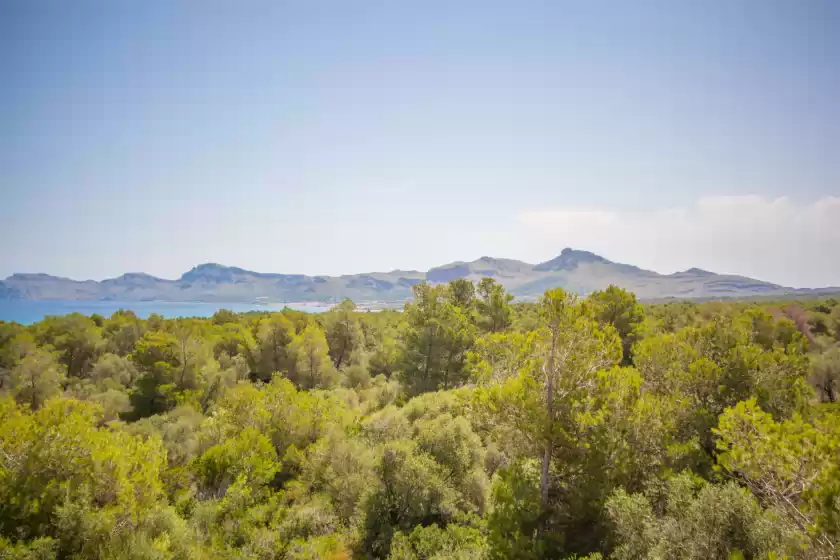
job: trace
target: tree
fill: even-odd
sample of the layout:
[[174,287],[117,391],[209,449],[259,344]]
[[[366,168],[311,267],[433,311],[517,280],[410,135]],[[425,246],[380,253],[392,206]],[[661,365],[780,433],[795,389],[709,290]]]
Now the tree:
[[720,469],[743,483],[757,496],[777,511],[785,513],[788,520],[804,535],[813,533],[812,546],[818,550],[836,552],[840,530],[840,468],[837,459],[840,448],[840,425],[836,414],[830,415],[814,425],[797,416],[780,423],[758,407],[755,400],[751,399],[738,404],[721,415],[717,435],[718,462]]
[[162,496],[161,474],[165,463],[165,456],[159,441],[153,438],[145,440],[122,431],[99,427],[99,408],[94,404],[56,397],[34,412],[6,401],[0,401],[0,470],[3,482],[0,486],[0,534],[23,540],[48,537],[58,540],[62,557],[98,557],[98,550],[116,539],[128,537],[142,528],[146,519],[152,515]]
[[474,382],[485,386],[501,383],[510,378],[518,375],[522,371],[529,367],[529,362],[534,359],[535,346],[537,339],[534,333],[513,332],[489,333],[477,338],[472,349],[468,354],[468,363],[467,367]]
[[548,506],[550,464],[556,443],[555,424],[558,414],[569,415],[574,400],[589,391],[596,382],[595,373],[614,364],[617,360],[617,343],[614,329],[603,331],[588,318],[585,306],[577,302],[576,297],[560,289],[546,291],[540,304],[541,313],[545,326],[541,333],[541,353],[545,356],[540,377],[545,389],[545,416],[549,430],[545,438],[540,484],[541,503],[544,509]]
[[612,524],[616,546],[611,557],[617,560],[657,559],[670,560],[686,559],[691,560],[784,557],[797,551],[796,542],[784,542],[784,528],[779,526],[773,515],[763,510],[754,496],[733,482],[721,485],[709,484],[686,471],[648,489],[646,493],[629,494],[623,489],[616,490],[606,504],[606,511]]
[[192,401],[196,403],[217,389],[216,385],[219,381],[220,366],[212,356],[212,348],[201,335],[198,325],[189,320],[174,320],[172,326],[172,332],[148,331],[136,345],[130,357],[141,373],[130,395],[136,417],[140,418],[168,410],[180,402]]
[[310,324],[298,335],[294,339],[289,347],[289,354],[295,358],[294,375],[290,377],[301,389],[327,388],[335,384],[337,380],[337,374],[329,356],[329,348],[323,330],[316,324]]
[[479,324],[485,332],[495,333],[505,330],[511,325],[513,313],[510,303],[513,299],[512,295],[505,293],[503,286],[490,277],[480,279],[477,289],[479,298],[476,304],[479,316]]
[[753,307],[746,310],[743,315],[751,323],[752,337],[752,341],[768,351],[773,349],[776,343],[776,321],[772,314],[763,308]]
[[177,343],[175,351],[176,358],[175,367],[175,380],[176,388],[180,391],[196,389],[200,386],[202,369],[208,365],[213,359],[211,348],[206,343],[200,332],[200,325],[188,320],[176,319],[172,330]]
[[63,368],[59,365],[55,354],[43,349],[36,349],[25,357],[12,369],[8,378],[8,389],[18,402],[30,405],[33,410],[42,406],[49,398],[59,394],[66,379]]
[[443,530],[436,523],[427,527],[421,526],[416,527],[409,533],[397,532],[392,543],[389,560],[442,560],[446,559],[479,560],[487,557],[487,546],[486,539],[480,530],[473,527],[450,524]]
[[272,373],[277,372],[287,374],[293,373],[294,363],[294,357],[290,355],[289,347],[295,336],[295,330],[294,326],[284,313],[275,313],[259,322],[257,338],[259,356],[257,372],[262,380],[270,380]]
[[190,405],[181,405],[163,414],[141,419],[126,425],[126,431],[131,434],[145,438],[160,438],[167,454],[167,465],[169,469],[182,469],[188,466],[193,459],[213,444],[207,441],[202,441],[201,425],[205,418],[203,414]]
[[470,280],[463,278],[459,278],[449,282],[448,291],[448,299],[452,305],[461,309],[463,313],[469,315],[473,307],[476,290],[474,285]]
[[821,400],[832,403],[836,402],[840,393],[840,347],[835,347],[828,350],[812,359],[809,380],[813,386],[817,389]]
[[840,305],[836,305],[832,310],[829,319],[830,328],[836,340],[840,342]]
[[360,324],[364,333],[365,345],[364,351],[368,356],[369,371],[372,377],[382,375],[389,378],[399,369],[401,357],[401,346],[399,338],[399,330],[397,324],[402,314],[395,311],[385,310],[375,313],[366,313],[361,316]]
[[110,318],[106,320],[103,327],[102,334],[106,346],[105,351],[114,353],[122,356],[126,356],[133,351],[135,344],[143,335],[145,331],[144,325],[134,312],[126,310],[119,310],[112,314]]
[[[560,290],[552,290],[545,293],[540,305],[541,329],[535,333],[533,358],[526,361],[520,373],[476,392],[476,409],[487,415],[481,421],[504,442],[513,459],[512,468],[528,465],[527,473],[535,473],[536,502],[530,502],[536,511],[520,511],[503,522],[503,535],[515,540],[519,557],[557,555],[564,551],[562,544],[566,526],[570,534],[579,529],[573,523],[579,518],[580,526],[592,523],[591,510],[594,490],[561,490],[556,482],[564,474],[580,479],[582,472],[597,471],[597,467],[587,464],[588,450],[598,443],[581,437],[592,430],[592,421],[605,415],[603,401],[598,398],[603,371],[618,363],[621,357],[620,341],[610,325],[603,329],[591,317],[590,311],[573,295]],[[526,537],[522,531],[537,531]]]
[[469,314],[462,308],[453,306],[448,313],[444,334],[445,338],[444,345],[445,358],[443,375],[438,387],[445,390],[461,386],[466,380],[468,376],[466,369],[467,357],[475,337],[475,328]]
[[130,357],[141,373],[130,395],[136,416],[140,418],[167,411],[175,404],[176,379],[181,379],[183,388],[187,371],[183,370],[179,357],[181,350],[179,338],[169,332],[155,331],[147,331],[137,343]]
[[334,506],[336,513],[343,523],[350,525],[356,523],[363,513],[362,508],[365,495],[376,482],[374,471],[377,459],[375,450],[360,439],[349,437],[341,433],[332,433],[308,447],[301,464],[300,482],[313,491],[321,491],[327,495]]
[[468,351],[472,341],[472,325],[464,310],[452,304],[446,286],[432,286],[422,283],[414,286],[414,301],[405,307],[405,321],[402,332],[403,344],[403,354],[401,362],[402,379],[410,395],[414,395],[440,388],[447,389],[457,385],[462,381]]
[[229,357],[243,356],[249,364],[256,366],[258,361],[257,352],[257,344],[250,330],[245,326],[238,323],[227,322],[221,325],[216,326],[213,331],[215,342],[213,348],[213,352],[216,359],[221,359],[223,353]]
[[[23,327],[14,323],[7,323],[0,321],[0,379],[18,362],[21,356],[20,347],[20,337],[23,333]],[[34,340],[32,344],[34,347]]]
[[230,310],[222,308],[218,310],[213,314],[212,319],[213,324],[218,326],[228,324],[233,324],[237,323],[237,315]]
[[362,347],[364,342],[364,334],[358,321],[354,316],[355,305],[350,299],[345,299],[337,306],[331,309],[325,316],[325,323],[326,339],[328,343],[330,356],[336,369],[340,368],[348,363],[352,354],[359,351]]
[[206,496],[221,497],[234,482],[256,489],[270,482],[279,468],[276,452],[270,440],[255,428],[249,427],[238,434],[210,448],[195,460],[193,468],[200,478],[201,492]]
[[331,429],[344,430],[356,420],[356,414],[334,396],[321,391],[299,391],[290,380],[276,374],[269,384],[259,388],[251,384],[240,384],[222,394],[210,411],[215,420],[206,426],[207,431],[203,434],[206,442],[219,443],[252,425],[272,440],[279,457],[284,458],[291,445],[301,450],[324,436]]
[[[696,438],[711,460],[716,453],[712,429],[717,423],[718,416],[727,408],[752,397],[756,398],[760,405],[778,417],[786,417],[805,405],[809,392],[805,382],[808,364],[800,345],[795,342],[784,346],[774,343],[771,350],[754,343],[753,322],[750,317],[737,314],[729,316],[718,314],[700,326],[681,329],[675,333],[652,336],[641,341],[636,346],[634,361],[643,376],[646,388],[658,394],[675,398],[684,405],[678,414],[686,441]],[[794,330],[794,338],[801,341],[801,335]]]
[[429,525],[436,523],[440,526],[446,526],[457,512],[455,491],[446,483],[445,471],[428,454],[419,451],[412,442],[394,442],[387,445],[382,449],[376,470],[379,482],[368,498],[365,509],[366,513],[364,547],[367,552],[378,557],[387,557],[390,551],[392,538],[397,531],[409,531],[418,525]]
[[638,331],[644,319],[644,312],[641,305],[637,302],[635,294],[629,292],[614,285],[610,285],[606,290],[593,292],[589,297],[594,316],[601,325],[610,325],[615,329],[622,341],[623,355],[623,362],[626,366],[632,363],[631,354],[632,347],[639,338]]
[[91,380],[100,388],[105,389],[123,387],[129,387],[138,376],[138,372],[133,361],[115,354],[107,353],[100,356],[96,363],[93,365],[90,376]]
[[446,338],[445,334],[447,314],[452,310],[445,299],[445,288],[441,286],[434,286],[424,283],[413,286],[414,302],[405,305],[405,320],[402,336],[404,346],[401,369],[404,382],[412,394],[418,394],[422,392],[435,389],[443,375]]
[[48,317],[36,325],[35,334],[36,341],[41,345],[48,344],[52,345],[58,354],[60,362],[66,367],[68,377],[82,377],[86,375],[95,358],[101,342],[100,332],[96,325],[90,318],[78,313],[72,313],[64,316],[54,316]]
[[508,468],[502,470],[495,479],[492,491],[492,499],[493,507],[488,517],[488,529],[489,557],[495,560],[526,560],[537,558],[553,557],[547,554],[555,543],[548,543],[545,534],[540,533],[543,517],[540,495],[540,469],[538,460],[527,460],[515,463]]
[[433,418],[418,420],[415,424],[415,439],[419,448],[427,453],[440,465],[445,469],[447,481],[462,494],[461,507],[479,514],[484,513],[486,498],[482,490],[488,486],[487,478],[481,467],[484,460],[484,450],[481,440],[464,417],[454,417],[447,412]]

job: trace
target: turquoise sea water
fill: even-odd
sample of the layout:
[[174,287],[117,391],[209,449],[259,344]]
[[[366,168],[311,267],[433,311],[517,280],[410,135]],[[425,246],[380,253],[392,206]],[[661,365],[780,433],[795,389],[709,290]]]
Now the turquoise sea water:
[[[133,310],[141,319],[155,313],[167,318],[182,317],[210,317],[219,309],[228,309],[235,312],[260,311],[279,311],[282,306],[247,303],[201,302],[126,301],[16,301],[0,300],[0,320],[25,324],[31,324],[39,321],[48,315],[62,315],[74,312],[90,315],[96,313],[107,317],[119,309]],[[312,313],[324,312],[329,308],[322,306],[299,304],[288,304],[289,308]]]

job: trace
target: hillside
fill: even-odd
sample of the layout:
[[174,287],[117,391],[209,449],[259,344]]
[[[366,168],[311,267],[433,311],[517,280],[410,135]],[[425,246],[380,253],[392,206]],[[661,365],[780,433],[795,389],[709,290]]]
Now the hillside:
[[158,278],[144,273],[131,273],[99,282],[91,280],[80,281],[43,274],[15,274],[0,283],[0,299],[35,300],[196,301],[253,301],[259,298],[272,302],[352,299],[357,302],[376,301],[402,301],[412,296],[411,286],[420,282],[445,283],[461,277],[476,281],[483,277],[492,277],[518,298],[526,300],[535,298],[549,288],[560,287],[583,294],[614,284],[634,292],[642,299],[679,298],[739,297],[763,295],[806,294],[834,291],[838,288],[798,289],[735,275],[724,275],[695,268],[667,275],[612,261],[590,252],[565,248],[556,258],[537,264],[485,256],[470,262],[459,261],[432,268],[425,272],[400,270],[338,276],[310,276],[299,274],[262,273],[211,263],[196,266],[176,280]]

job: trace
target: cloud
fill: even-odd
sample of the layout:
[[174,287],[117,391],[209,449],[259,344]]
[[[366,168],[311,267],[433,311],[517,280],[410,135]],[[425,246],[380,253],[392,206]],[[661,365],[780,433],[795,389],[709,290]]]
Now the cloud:
[[636,212],[607,209],[546,209],[522,212],[518,217],[532,251],[547,257],[566,246],[590,250],[611,259],[667,273],[697,267],[724,273],[734,273],[798,287],[840,286],[840,197],[828,197],[806,204],[798,204],[786,197],[772,199],[752,196],[718,196],[701,198],[689,207]]

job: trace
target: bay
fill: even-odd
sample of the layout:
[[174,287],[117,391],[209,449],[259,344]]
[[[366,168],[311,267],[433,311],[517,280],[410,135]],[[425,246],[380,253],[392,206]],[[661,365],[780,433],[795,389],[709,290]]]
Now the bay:
[[[252,311],[272,312],[281,310],[285,304],[265,304],[234,302],[179,302],[157,301],[112,301],[90,300],[57,301],[47,300],[0,300],[0,320],[28,325],[39,321],[49,315],[63,315],[76,312],[86,315],[99,314],[107,317],[119,309],[132,310],[138,317],[146,318],[151,314],[158,314],[166,318],[187,317],[210,317],[220,309],[227,309],[238,313]],[[312,313],[326,312],[330,307],[313,303],[289,303],[284,306],[297,310]]]

